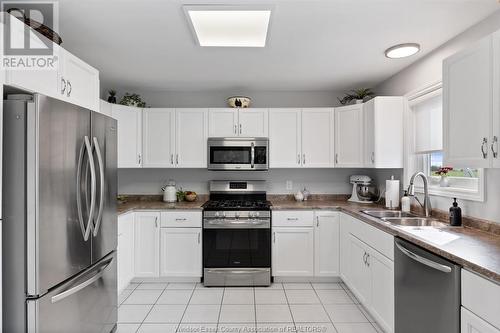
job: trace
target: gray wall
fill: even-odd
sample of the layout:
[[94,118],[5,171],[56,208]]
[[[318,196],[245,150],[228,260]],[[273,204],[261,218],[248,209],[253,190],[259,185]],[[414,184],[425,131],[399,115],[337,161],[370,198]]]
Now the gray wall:
[[[402,171],[389,169],[376,171],[372,170],[348,169],[273,169],[266,172],[239,172],[209,171],[205,169],[120,169],[118,173],[119,179],[118,190],[119,194],[161,194],[160,188],[170,179],[176,180],[176,185],[186,190],[192,190],[198,193],[208,193],[208,181],[213,180],[239,180],[243,179],[256,180],[266,180],[268,185],[268,193],[275,194],[293,193],[305,186],[313,193],[345,194],[350,193],[352,188],[349,182],[349,176],[355,174],[365,174],[374,178],[376,182],[381,184],[393,174],[398,180]],[[293,190],[287,190],[286,186],[287,179],[293,181]]]
[[[442,60],[445,58],[466,47],[475,41],[500,29],[500,11],[499,11],[446,43],[428,55],[382,83],[375,88],[378,93],[389,95],[404,95],[408,93],[422,88],[428,85],[442,80]],[[461,201],[463,213],[467,215],[490,220],[495,221],[500,223],[500,170],[496,169],[489,169],[485,171],[486,191],[486,202]],[[451,205],[452,199],[443,197],[433,197],[432,202],[433,206],[438,209],[447,210]]]

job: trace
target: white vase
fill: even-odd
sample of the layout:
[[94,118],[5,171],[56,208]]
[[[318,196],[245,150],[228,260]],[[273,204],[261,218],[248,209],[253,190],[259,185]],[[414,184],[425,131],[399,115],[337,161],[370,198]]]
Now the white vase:
[[362,104],[363,103],[363,99],[356,99],[355,102],[355,104]]
[[444,176],[441,176],[440,183],[440,187],[449,187],[449,181],[448,177]]

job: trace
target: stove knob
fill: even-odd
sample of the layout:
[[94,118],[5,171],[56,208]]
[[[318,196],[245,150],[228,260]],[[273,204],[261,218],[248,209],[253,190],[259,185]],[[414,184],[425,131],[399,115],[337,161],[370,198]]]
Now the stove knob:
[[215,212],[215,216],[217,219],[220,215],[219,212]]
[[259,212],[255,212],[254,216],[257,217],[261,216],[260,215],[260,213]]
[[224,215],[221,217],[226,218],[226,213],[225,212],[221,213]]
[[255,213],[253,212],[249,212],[249,216],[250,218],[254,218],[255,217]]
[[235,217],[237,220],[240,216],[240,213],[239,212],[235,212]]

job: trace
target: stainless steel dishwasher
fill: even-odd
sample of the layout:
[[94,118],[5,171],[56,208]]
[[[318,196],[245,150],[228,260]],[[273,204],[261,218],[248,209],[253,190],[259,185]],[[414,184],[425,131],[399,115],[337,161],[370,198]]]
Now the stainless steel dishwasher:
[[460,266],[427,251],[413,244],[395,237],[395,278],[395,333],[460,333]]

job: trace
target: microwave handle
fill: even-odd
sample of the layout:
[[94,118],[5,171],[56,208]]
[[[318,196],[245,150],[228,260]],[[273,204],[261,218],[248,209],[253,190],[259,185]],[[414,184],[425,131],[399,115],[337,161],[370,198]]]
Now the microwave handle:
[[251,144],[251,166],[252,170],[254,168],[255,160],[255,147],[253,141]]

